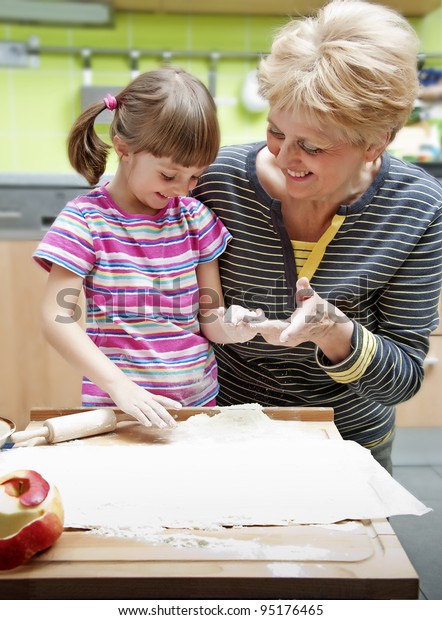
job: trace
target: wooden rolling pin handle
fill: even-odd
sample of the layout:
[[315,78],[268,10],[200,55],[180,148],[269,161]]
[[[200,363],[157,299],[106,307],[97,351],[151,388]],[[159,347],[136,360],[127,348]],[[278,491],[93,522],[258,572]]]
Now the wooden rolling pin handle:
[[12,443],[17,443],[27,441],[34,438],[38,438],[43,437],[47,439],[49,436],[50,432],[47,427],[44,426],[42,427],[30,430],[18,431],[12,434],[11,439]]
[[30,439],[44,437],[48,443],[54,443],[77,439],[94,435],[111,432],[116,429],[117,419],[115,413],[112,409],[98,409],[49,419],[44,422],[42,427],[35,429],[15,432],[11,437],[11,441],[15,443],[26,441]]
[[44,423],[48,431],[47,439],[48,443],[56,443],[96,435],[113,431],[116,428],[117,420],[115,413],[112,409],[106,409],[104,408],[48,419]]

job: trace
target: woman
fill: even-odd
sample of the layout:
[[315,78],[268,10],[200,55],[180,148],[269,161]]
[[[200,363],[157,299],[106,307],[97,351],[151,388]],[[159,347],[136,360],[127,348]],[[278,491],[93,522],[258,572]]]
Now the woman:
[[270,55],[262,61],[259,72],[260,92],[269,102],[267,142],[222,148],[216,161],[201,178],[193,195],[215,211],[234,237],[220,261],[225,303],[264,309],[266,320],[252,324],[259,335],[250,342],[216,346],[220,385],[219,404],[254,402],[269,406],[333,406],[336,424],[344,439],[353,440],[370,449],[379,462],[391,472],[391,447],[394,431],[395,405],[415,395],[423,380],[423,362],[429,346],[429,335],[438,323],[437,306],[440,291],[442,259],[442,187],[420,169],[391,156],[386,149],[410,115],[418,87],[416,64],[418,38],[403,17],[388,8],[358,1],[333,0],[312,17],[291,21],[276,35]]

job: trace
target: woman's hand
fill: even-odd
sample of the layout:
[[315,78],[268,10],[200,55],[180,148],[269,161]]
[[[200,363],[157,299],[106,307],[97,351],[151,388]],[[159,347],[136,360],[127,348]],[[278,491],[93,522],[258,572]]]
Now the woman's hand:
[[[265,320],[259,323],[250,323],[250,327],[254,330],[255,334],[259,333],[267,343],[276,346],[281,346],[284,344],[281,340],[281,335],[285,329],[287,329],[290,325],[289,321],[265,319]],[[294,346],[289,344],[286,346]]]
[[352,321],[334,305],[323,299],[310,287],[308,278],[303,277],[298,280],[296,293],[297,307],[290,319],[290,324],[282,331],[280,341],[288,346],[296,346],[304,342],[310,341],[317,345],[328,359],[334,364],[341,362],[351,354],[351,342],[354,326]]
[[137,420],[144,426],[155,426],[160,428],[173,427],[178,426],[173,417],[169,414],[166,408],[177,409],[181,408],[181,404],[169,398],[152,394],[132,381],[125,377],[109,390],[109,395],[117,407]]
[[330,361],[334,364],[341,362],[351,354],[351,340],[354,327],[352,321],[336,307],[320,297],[310,286],[308,278],[303,277],[298,280],[296,293],[297,307],[291,316],[289,321],[271,320],[266,320],[260,323],[251,323],[250,326],[270,344],[277,346],[295,347],[302,343],[311,341],[318,346]]

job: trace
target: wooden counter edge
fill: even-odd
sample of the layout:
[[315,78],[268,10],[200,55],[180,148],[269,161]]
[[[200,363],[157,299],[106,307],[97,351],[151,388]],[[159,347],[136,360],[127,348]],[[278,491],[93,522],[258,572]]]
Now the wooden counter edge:
[[[334,421],[334,410],[330,407],[263,407],[263,411],[271,418],[277,420],[310,421]],[[50,418],[88,411],[95,409],[90,407],[79,407],[77,408],[32,408],[30,412],[30,417],[31,421],[43,421]],[[179,420],[184,420],[192,416],[200,413],[204,413],[208,415],[216,415],[220,410],[216,407],[184,407],[180,410],[170,409],[169,413]],[[119,420],[131,420],[134,419],[117,409],[113,409],[117,415]]]

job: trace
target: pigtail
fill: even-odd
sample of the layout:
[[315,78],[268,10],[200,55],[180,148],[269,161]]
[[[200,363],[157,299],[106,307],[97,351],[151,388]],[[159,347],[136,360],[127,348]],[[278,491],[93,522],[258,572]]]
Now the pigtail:
[[101,102],[92,105],[85,109],[75,122],[68,137],[67,146],[69,160],[73,168],[86,179],[91,186],[96,185],[103,174],[105,170],[108,153],[112,147],[99,138],[95,130],[94,125],[95,120],[99,113],[108,107],[105,103]]
[[73,168],[92,185],[96,185],[105,171],[108,152],[113,147],[100,139],[94,128],[96,118],[105,108],[115,112],[109,130],[111,141],[117,135],[125,144],[129,152],[134,153],[145,151],[156,157],[169,157],[173,162],[186,167],[206,167],[216,158],[220,142],[220,134],[215,103],[208,89],[195,77],[180,68],[168,66],[141,74],[130,83],[116,96],[109,94],[102,101],[86,108],[78,118],[71,129],[67,143],[69,160]]

